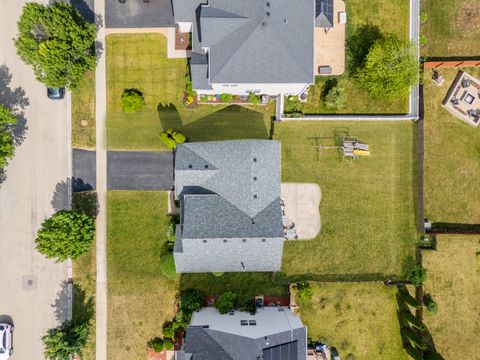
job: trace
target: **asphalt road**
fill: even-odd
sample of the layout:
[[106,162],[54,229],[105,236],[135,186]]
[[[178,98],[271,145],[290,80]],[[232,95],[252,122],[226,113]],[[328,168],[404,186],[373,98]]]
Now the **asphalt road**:
[[[19,144],[14,158],[7,169],[6,178],[0,186],[0,318],[13,321],[15,327],[13,360],[37,360],[44,359],[41,338],[48,328],[55,326],[66,317],[66,297],[64,284],[67,279],[67,263],[56,263],[39,254],[33,246],[36,233],[42,221],[53,213],[56,190],[66,191],[65,183],[69,175],[68,171],[70,139],[69,134],[69,98],[59,101],[50,101],[46,95],[46,88],[35,80],[32,70],[18,58],[12,40],[16,35],[17,21],[25,1],[15,0],[2,0],[0,6],[0,102],[17,109],[20,124],[16,129],[16,137]],[[48,0],[43,0],[38,2],[48,3]]]
[[174,25],[173,10],[171,0],[151,0],[147,1],[141,0],[126,0],[125,3],[121,3],[117,0],[106,0],[105,5],[106,16],[105,23],[106,28],[145,28],[166,27]]

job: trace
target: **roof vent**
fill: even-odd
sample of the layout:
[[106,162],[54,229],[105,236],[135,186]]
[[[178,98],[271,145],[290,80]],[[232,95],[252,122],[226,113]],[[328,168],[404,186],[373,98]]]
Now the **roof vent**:
[[253,159],[253,162],[257,162],[257,158],[255,156]]
[[286,24],[288,23],[288,19],[286,18],[284,18],[285,25]]
[[253,196],[254,199],[257,199],[257,195],[255,193]]
[[265,20],[263,23],[262,21],[262,26],[265,27],[266,27],[267,24]]
[[270,16],[270,12],[267,11],[266,14],[266,16]]
[[235,310],[230,310],[229,313],[230,316],[233,316],[235,314],[234,311]]
[[205,167],[206,170],[209,166],[207,164],[203,167]]
[[190,163],[188,166],[189,169],[192,169],[193,167]]
[[266,2],[266,6],[269,7],[270,7],[270,2]]
[[253,177],[253,181],[257,181],[257,177]]

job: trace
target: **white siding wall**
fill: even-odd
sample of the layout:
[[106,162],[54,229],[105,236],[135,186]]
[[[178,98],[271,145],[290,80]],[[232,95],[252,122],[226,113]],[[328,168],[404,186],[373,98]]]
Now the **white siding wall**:
[[264,94],[272,96],[276,96],[281,93],[288,95],[299,95],[311,84],[299,83],[257,83],[255,84],[212,84],[212,90],[197,90],[201,94],[212,95],[216,94],[227,93],[235,95],[247,95],[251,92],[255,92],[257,94]]

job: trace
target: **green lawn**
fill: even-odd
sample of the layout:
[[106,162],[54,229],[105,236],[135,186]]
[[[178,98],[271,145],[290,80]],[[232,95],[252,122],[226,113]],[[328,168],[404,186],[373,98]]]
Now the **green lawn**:
[[[173,128],[182,132],[192,141],[222,140],[244,138],[268,138],[271,119],[274,114],[274,105],[249,107],[231,106],[198,106],[193,109],[186,109],[181,103],[185,85],[186,59],[166,59],[167,45],[166,38],[160,34],[142,34],[140,35],[108,35],[106,46],[107,72],[107,139],[109,149],[166,150],[157,136],[162,129]],[[138,89],[144,94],[145,107],[134,115],[121,112],[120,101],[123,91],[130,88]]]
[[161,335],[161,327],[164,322],[171,319],[174,313],[175,297],[181,289],[195,288],[207,295],[219,295],[228,290],[235,291],[240,294],[254,295],[263,294],[267,296],[285,295],[288,290],[285,286],[273,282],[272,273],[247,273],[225,274],[219,277],[209,274],[184,274],[173,280],[168,280],[160,272],[160,256],[166,252],[167,195],[163,192],[123,191],[109,191],[107,196],[108,234],[107,240],[108,256],[108,359],[145,360],[145,345],[150,338]]
[[335,346],[341,358],[350,360],[373,359],[405,360],[409,359],[403,348],[397,312],[398,307],[396,299],[397,288],[393,287],[387,287],[380,283],[365,283],[349,284],[327,283],[311,283],[314,293],[311,302],[307,303],[297,299],[300,309],[300,315],[303,322],[308,328],[308,337],[317,342],[323,342],[330,346]]
[[[425,75],[424,95],[425,107],[425,200],[426,216],[434,222],[480,223],[480,161],[480,129],[471,126],[456,118],[442,107],[442,102],[458,69],[440,69],[440,74],[446,79],[443,87],[438,87],[430,80],[431,72],[427,71]],[[468,73],[480,78],[480,69],[464,68]]]
[[[362,61],[373,41],[388,34],[393,34],[406,41],[409,39],[409,2],[402,0],[348,0],[346,4],[346,11],[348,15],[346,47],[347,51],[346,57],[348,70],[347,75],[335,77],[316,77],[315,86],[310,88],[308,100],[303,109],[305,114],[339,113],[350,114],[402,114],[408,112],[408,98],[387,101],[375,99],[369,96],[368,92],[361,88],[353,78],[348,75]],[[327,108],[324,104],[323,100],[326,90],[332,86],[332,80],[345,90],[345,106],[340,109]]]
[[427,39],[426,52],[428,57],[457,57],[480,56],[480,3],[476,0],[427,0],[422,5],[422,10],[428,14],[428,20],[421,28]]
[[479,360],[480,354],[478,350],[480,346],[480,299],[479,295],[480,291],[480,236],[439,236],[438,245],[436,252],[424,251],[423,256],[423,264],[427,268],[428,274],[424,287],[425,293],[429,293],[439,306],[436,315],[425,312],[424,321],[432,335],[434,344],[438,352],[446,359],[455,359],[461,350],[462,357],[466,359]]
[[[81,80],[76,88],[72,90],[72,146],[78,148],[91,149],[95,148],[95,72],[87,72]],[[82,121],[87,121],[83,125]]]
[[95,254],[96,249],[93,244],[88,253],[73,262],[74,285],[73,310],[73,319],[81,321],[85,319],[90,319],[91,329],[91,333],[90,338],[83,352],[82,360],[95,360],[95,314],[94,316],[96,284],[95,280],[96,276],[96,258]]
[[[414,258],[416,231],[414,222],[413,137],[413,126],[411,122],[285,122],[275,125],[275,138],[282,141],[282,182],[311,182],[320,185],[322,196],[320,209],[322,226],[320,233],[314,240],[289,242],[285,245],[282,270],[290,275],[304,275],[314,279],[376,279],[388,276],[401,276],[411,265]],[[326,145],[335,145],[334,135],[340,140],[346,132],[371,146],[371,157],[351,161],[343,160],[335,150],[325,149],[320,156],[319,149],[315,147],[315,137],[324,137],[317,142]]]

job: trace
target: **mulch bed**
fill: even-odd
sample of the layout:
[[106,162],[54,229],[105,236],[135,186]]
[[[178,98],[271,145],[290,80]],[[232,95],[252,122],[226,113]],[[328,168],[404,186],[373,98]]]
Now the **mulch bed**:
[[178,25],[177,25],[175,29],[175,49],[178,50],[189,50],[191,49],[190,42],[190,38],[191,34],[189,33],[185,33],[181,32]]

